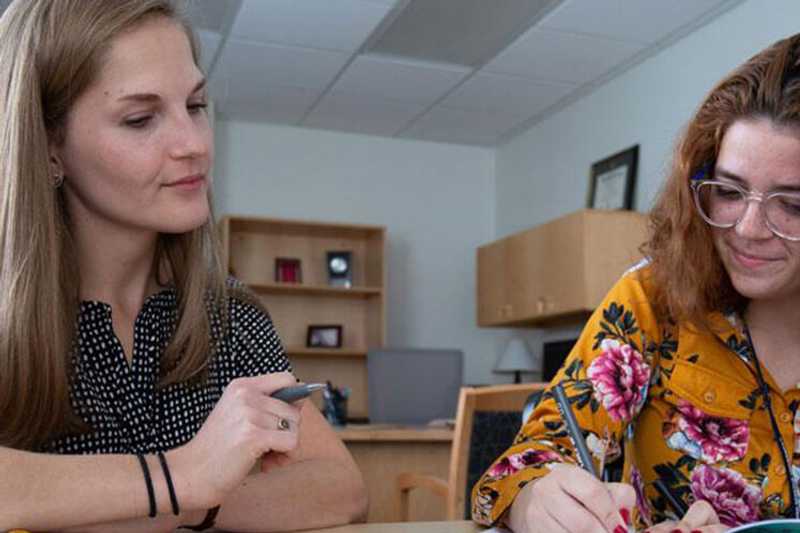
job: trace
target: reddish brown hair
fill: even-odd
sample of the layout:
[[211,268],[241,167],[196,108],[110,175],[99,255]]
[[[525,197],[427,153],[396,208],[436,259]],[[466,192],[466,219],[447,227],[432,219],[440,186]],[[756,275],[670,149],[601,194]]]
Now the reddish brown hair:
[[650,237],[642,251],[652,259],[651,278],[656,293],[654,302],[657,311],[673,320],[703,328],[709,328],[708,316],[710,312],[742,308],[747,302],[733,287],[713,244],[711,230],[695,210],[689,179],[705,166],[714,164],[723,138],[729,127],[738,120],[767,118],[779,126],[800,127],[800,33],[777,42],[753,57],[730,74],[711,90],[689,123],[677,144],[670,173],[650,215]]

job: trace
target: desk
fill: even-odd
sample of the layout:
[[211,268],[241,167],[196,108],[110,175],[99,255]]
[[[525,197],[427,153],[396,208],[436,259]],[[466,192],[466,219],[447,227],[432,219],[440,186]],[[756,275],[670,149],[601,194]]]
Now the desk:
[[306,533],[479,533],[485,529],[469,521],[463,521],[451,522],[441,521],[439,522],[419,522],[397,523],[382,523],[350,525],[320,530],[311,530]]
[[[384,425],[349,425],[336,431],[344,442],[364,475],[370,501],[367,522],[390,522],[398,520],[399,512],[395,505],[395,479],[402,472],[411,472],[434,475],[447,480],[453,431],[447,428],[407,427]],[[444,505],[440,499],[421,491],[412,491],[410,505],[412,520],[441,520],[445,518]]]

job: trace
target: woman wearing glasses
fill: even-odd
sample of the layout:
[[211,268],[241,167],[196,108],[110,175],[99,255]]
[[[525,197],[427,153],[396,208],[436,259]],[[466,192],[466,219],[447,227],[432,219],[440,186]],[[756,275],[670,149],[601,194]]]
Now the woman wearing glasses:
[[546,393],[513,444],[483,476],[473,491],[473,518],[482,523],[505,523],[517,533],[594,531],[625,532],[632,523],[653,532],[726,531],[729,527],[773,518],[800,517],[800,205],[800,39],[799,35],[780,41],[749,60],[712,90],[691,120],[677,148],[669,178],[650,216],[651,235],[644,248],[648,259],[620,280],[592,317],[554,382],[563,384],[589,448],[599,463],[622,462],[622,483],[602,483],[575,465],[575,447],[569,439],[552,394]]

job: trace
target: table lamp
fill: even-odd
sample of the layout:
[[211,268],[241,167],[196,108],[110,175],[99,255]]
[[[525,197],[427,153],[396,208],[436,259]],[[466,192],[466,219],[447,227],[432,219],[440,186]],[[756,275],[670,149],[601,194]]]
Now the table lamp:
[[526,342],[521,338],[514,337],[509,341],[502,355],[499,359],[493,371],[497,373],[514,373],[514,383],[521,383],[521,372],[539,372],[540,370],[534,357],[527,346]]

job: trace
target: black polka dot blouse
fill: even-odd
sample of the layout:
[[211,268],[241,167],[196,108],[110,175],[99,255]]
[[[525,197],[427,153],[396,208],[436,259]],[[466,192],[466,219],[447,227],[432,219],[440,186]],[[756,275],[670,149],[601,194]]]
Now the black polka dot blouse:
[[[174,289],[166,289],[147,298],[135,322],[132,360],[129,364],[112,327],[111,306],[101,302],[89,301],[80,303],[77,333],[77,347],[73,355],[75,373],[71,389],[71,401],[76,413],[92,427],[93,432],[59,438],[46,444],[41,451],[68,454],[117,453],[153,453],[174,448],[188,442],[198,431],[230,382],[235,378],[292,370],[269,316],[254,306],[231,298],[228,333],[221,341],[216,357],[208,362],[208,380],[205,384],[192,386],[179,383],[156,390],[159,373],[159,359],[173,332],[177,317],[177,298]],[[219,329],[219,317],[211,315],[211,329]]]

